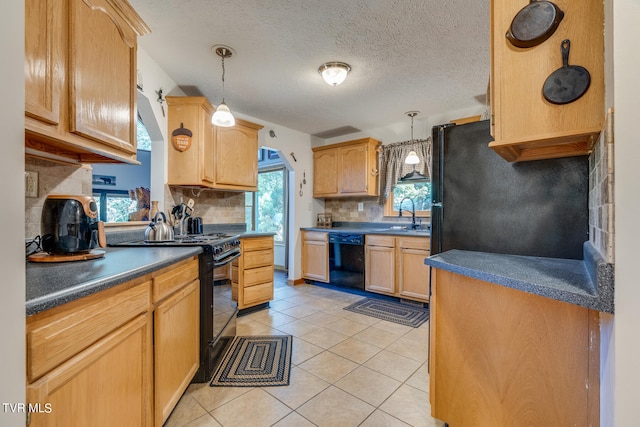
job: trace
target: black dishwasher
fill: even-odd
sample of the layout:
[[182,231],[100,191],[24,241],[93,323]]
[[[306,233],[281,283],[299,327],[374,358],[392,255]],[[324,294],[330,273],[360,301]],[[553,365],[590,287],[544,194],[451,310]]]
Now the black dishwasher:
[[329,266],[330,284],[335,286],[359,289],[364,291],[364,234],[353,233],[328,232],[329,250]]

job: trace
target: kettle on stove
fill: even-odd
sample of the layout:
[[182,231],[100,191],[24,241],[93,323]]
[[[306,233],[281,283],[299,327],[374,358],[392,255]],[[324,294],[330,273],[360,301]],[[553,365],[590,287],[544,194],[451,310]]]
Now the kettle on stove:
[[98,220],[98,211],[96,201],[90,196],[60,195],[49,195],[44,202],[41,219],[42,246],[44,251],[53,254],[74,254],[89,253],[93,248],[106,246],[106,237],[103,222]]
[[[166,217],[164,212],[158,211],[155,215],[153,219],[149,224],[145,231],[144,238],[145,241],[170,241],[174,240],[174,233],[173,228],[168,225],[166,221]],[[158,217],[161,216],[162,218]]]

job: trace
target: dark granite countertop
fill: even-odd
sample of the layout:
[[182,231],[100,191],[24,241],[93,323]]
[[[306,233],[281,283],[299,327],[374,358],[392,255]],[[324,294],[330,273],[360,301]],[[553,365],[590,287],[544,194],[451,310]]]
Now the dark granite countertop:
[[28,316],[112,287],[162,268],[202,252],[201,247],[149,247],[119,248],[107,247],[105,257],[93,260],[55,263],[39,263],[27,262],[26,269],[26,315]]
[[608,313],[614,313],[613,284],[613,270],[611,264],[604,263],[588,246],[588,241],[585,245],[585,260],[547,258],[456,250],[452,250],[426,258],[424,263],[433,267],[469,277],[561,301]]

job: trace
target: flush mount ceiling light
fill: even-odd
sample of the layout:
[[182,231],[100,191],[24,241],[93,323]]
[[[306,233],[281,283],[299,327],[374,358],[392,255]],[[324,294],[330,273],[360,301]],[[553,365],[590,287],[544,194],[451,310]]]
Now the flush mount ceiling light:
[[221,127],[230,127],[235,125],[235,120],[228,107],[225,102],[224,94],[225,72],[225,67],[224,62],[226,58],[230,58],[233,52],[232,49],[226,46],[216,45],[211,48],[212,51],[222,59],[222,102],[217,108],[212,117],[212,124]]
[[352,69],[349,65],[343,62],[338,62],[334,61],[323,64],[319,67],[318,71],[322,76],[325,81],[332,86],[336,86],[342,83],[346,79],[348,72]]
[[[410,151],[405,159],[404,163],[408,164],[413,166],[413,170],[399,179],[402,182],[411,182],[426,181],[426,177],[422,174],[416,170],[416,165],[420,163],[420,159],[415,151]],[[419,111],[409,111],[404,114],[411,118],[411,138],[410,142],[414,142],[413,133],[413,120],[416,115],[419,114]]]

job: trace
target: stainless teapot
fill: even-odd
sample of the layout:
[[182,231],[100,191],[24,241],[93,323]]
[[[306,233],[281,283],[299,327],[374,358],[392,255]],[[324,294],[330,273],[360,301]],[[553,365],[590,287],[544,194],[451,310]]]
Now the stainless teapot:
[[145,231],[144,240],[147,241],[170,241],[174,240],[174,232],[173,228],[168,225],[166,221],[166,215],[160,211],[156,213],[153,219],[149,224]]

